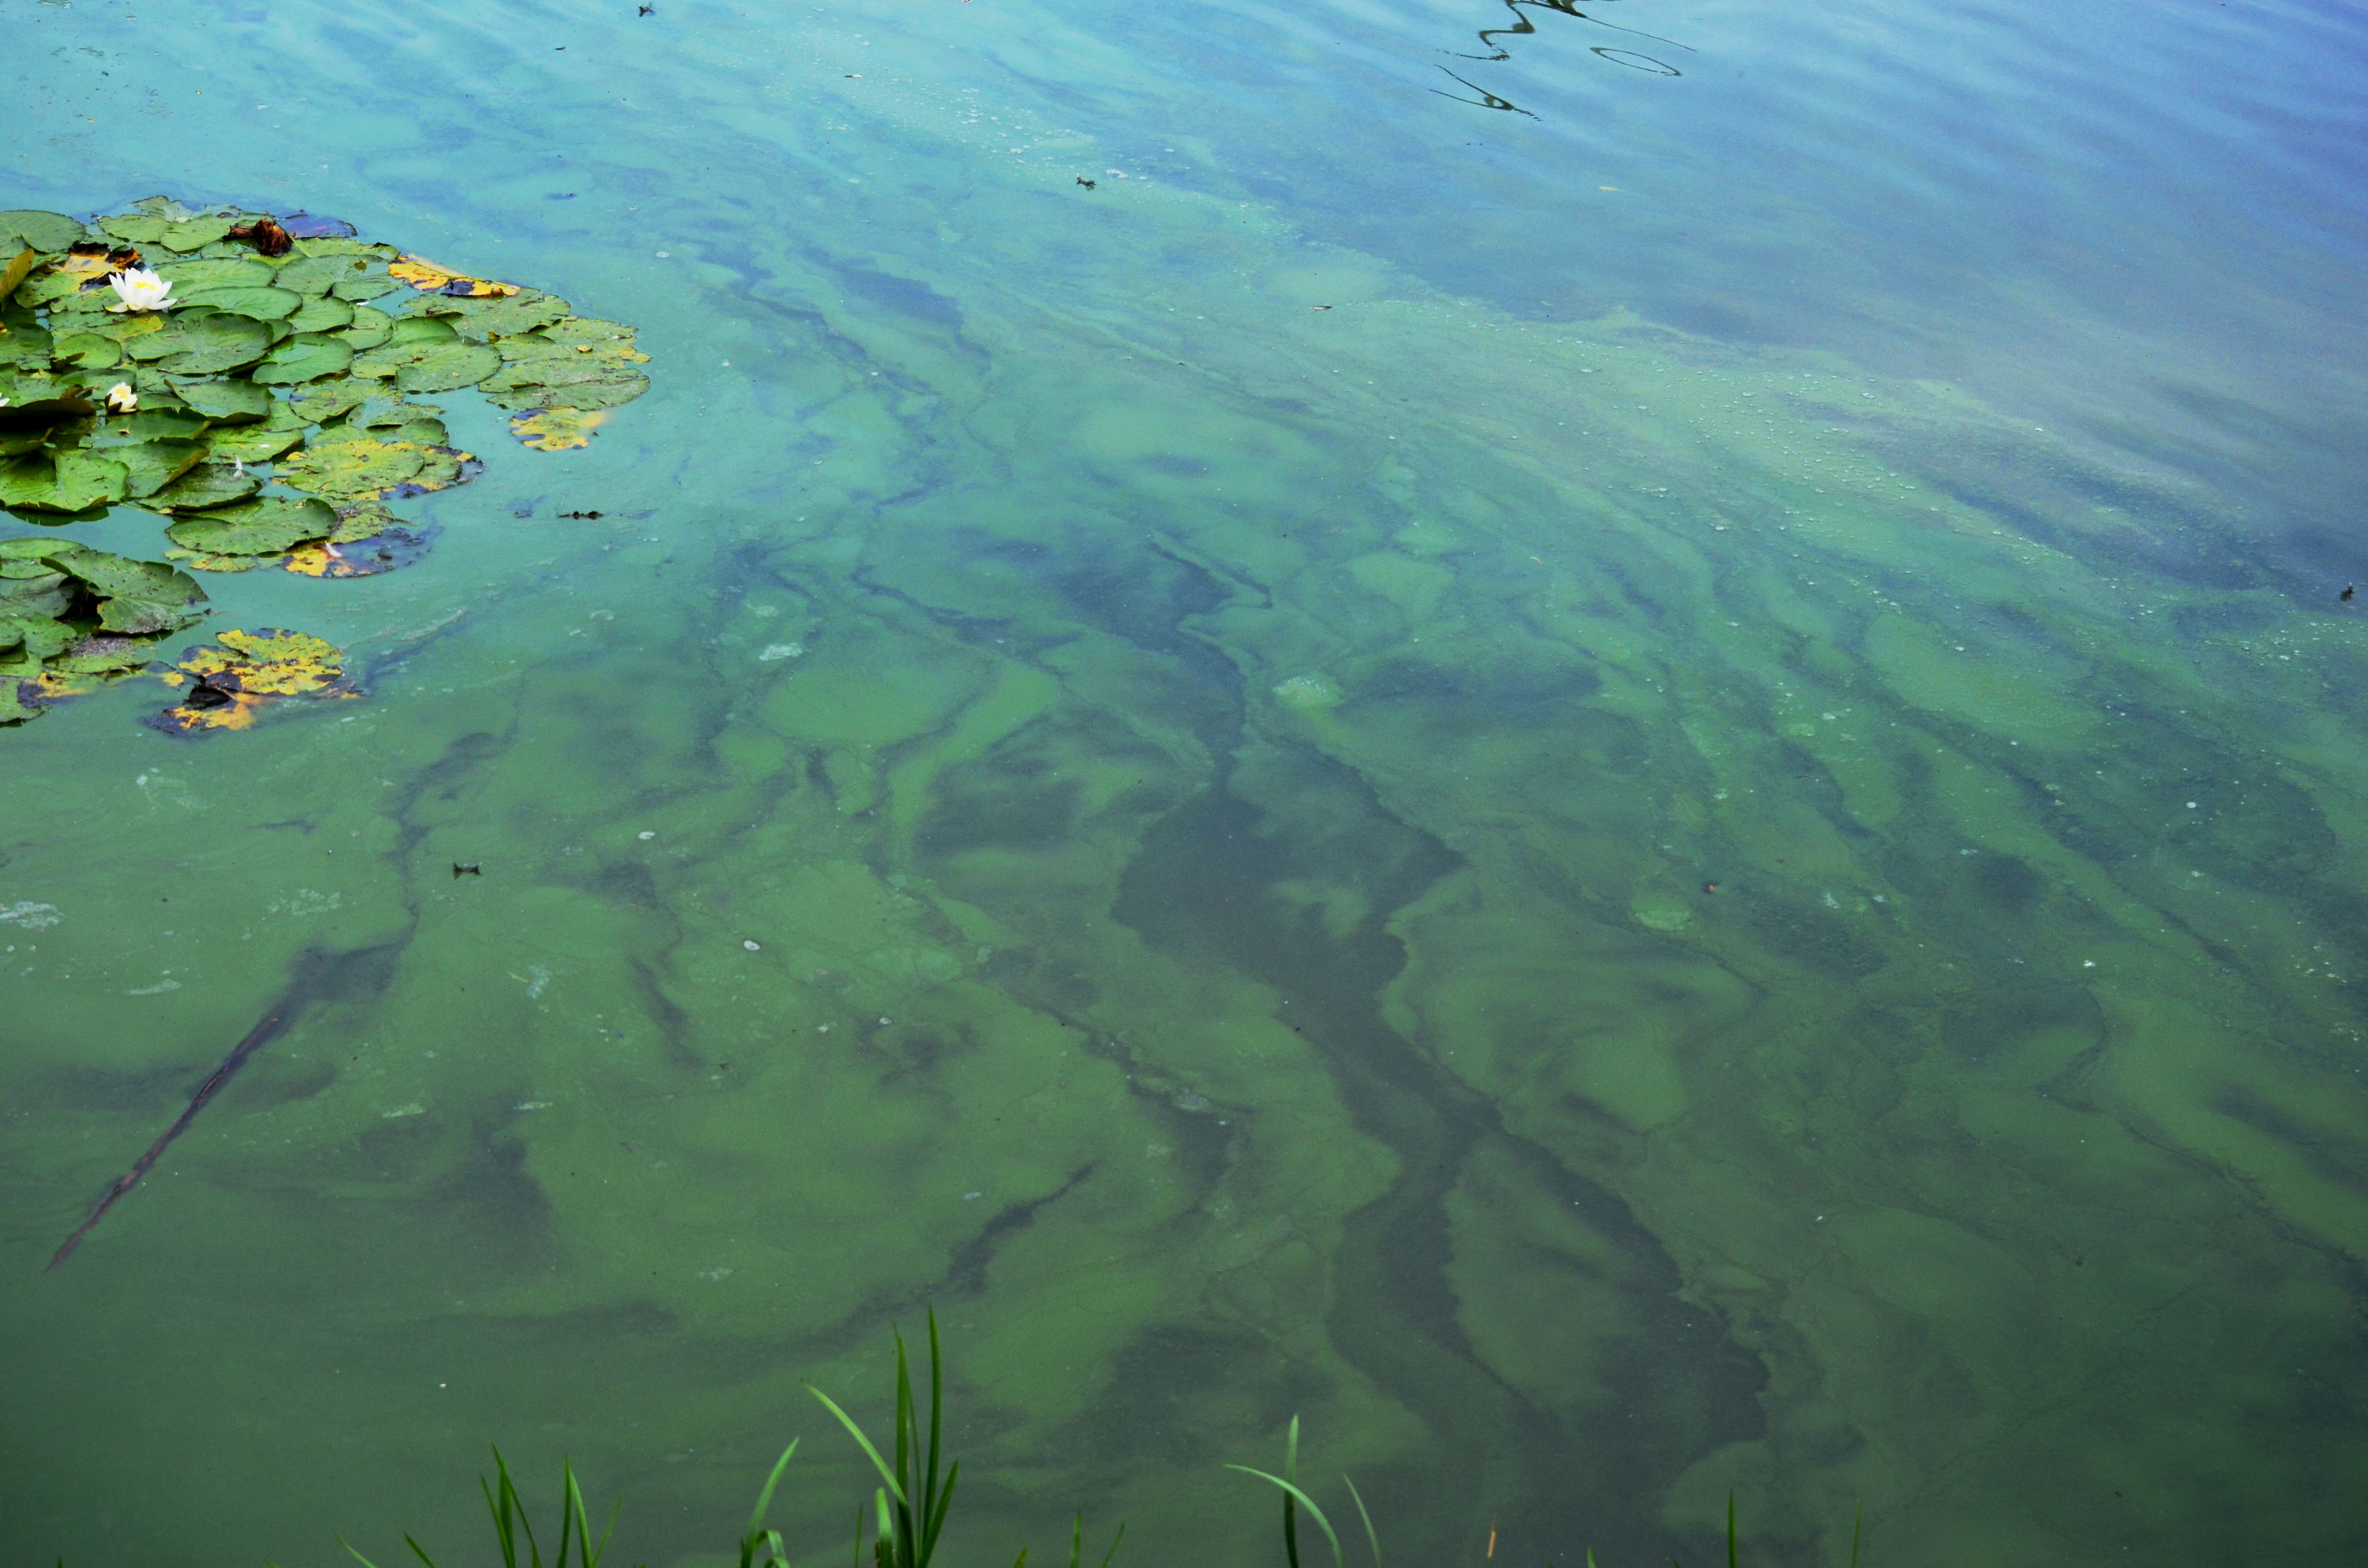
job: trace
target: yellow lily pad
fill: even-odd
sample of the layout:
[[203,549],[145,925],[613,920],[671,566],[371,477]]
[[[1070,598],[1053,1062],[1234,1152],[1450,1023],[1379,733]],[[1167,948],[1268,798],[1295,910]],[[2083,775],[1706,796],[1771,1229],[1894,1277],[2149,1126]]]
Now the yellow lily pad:
[[521,291],[518,285],[473,278],[407,252],[386,267],[389,274],[422,292],[441,292],[458,297],[477,298],[513,295]]
[[512,415],[509,422],[511,434],[520,444],[545,452],[578,449],[587,446],[595,430],[613,416],[609,409],[580,409],[559,407],[524,411]]

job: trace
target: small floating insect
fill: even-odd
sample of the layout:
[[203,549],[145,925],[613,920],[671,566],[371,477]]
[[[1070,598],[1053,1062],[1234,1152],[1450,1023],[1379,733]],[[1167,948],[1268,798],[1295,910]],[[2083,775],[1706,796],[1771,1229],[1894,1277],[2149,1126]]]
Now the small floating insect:
[[453,862],[451,868],[452,877],[457,880],[464,876],[482,876],[482,867],[480,863],[468,863]]
[[2340,593],[2338,597],[2340,601],[2347,603],[2352,602],[2355,597],[2356,585],[2347,585]]
[[1097,189],[1097,181],[1080,176],[1076,176],[1074,183],[1089,190]]

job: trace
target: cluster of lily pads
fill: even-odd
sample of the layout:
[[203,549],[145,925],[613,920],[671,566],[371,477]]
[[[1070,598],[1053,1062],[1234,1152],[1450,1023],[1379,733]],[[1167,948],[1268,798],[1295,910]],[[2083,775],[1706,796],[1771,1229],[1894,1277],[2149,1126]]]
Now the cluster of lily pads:
[[[414,398],[472,388],[510,412],[513,437],[540,451],[581,448],[612,410],[648,389],[631,326],[576,316],[566,301],[518,285],[475,278],[359,237],[342,222],[227,210],[199,210],[154,197],[90,222],[47,211],[0,211],[0,509],[28,525],[70,526],[127,505],[158,515],[168,546],[164,562],[141,562],[39,536],[0,540],[0,725],[24,722],[54,699],[150,667],[155,642],[202,617],[207,596],[188,572],[239,572],[270,565],[313,576],[369,576],[408,563],[427,549],[427,532],[405,527],[387,504],[467,481],[482,464],[450,445],[440,407]],[[317,682],[239,674],[240,654],[224,645],[175,672],[195,694],[163,718],[167,728],[224,728],[253,722],[253,704],[228,698],[342,688],[334,659]]]

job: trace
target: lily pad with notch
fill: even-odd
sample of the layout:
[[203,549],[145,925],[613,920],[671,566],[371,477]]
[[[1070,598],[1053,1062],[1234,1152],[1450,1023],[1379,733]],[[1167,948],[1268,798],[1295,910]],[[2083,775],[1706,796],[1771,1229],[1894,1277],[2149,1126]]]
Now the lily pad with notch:
[[194,466],[169,483],[143,499],[143,504],[153,509],[168,512],[206,510],[232,504],[253,494],[261,487],[261,477],[243,472],[236,462],[206,461]]

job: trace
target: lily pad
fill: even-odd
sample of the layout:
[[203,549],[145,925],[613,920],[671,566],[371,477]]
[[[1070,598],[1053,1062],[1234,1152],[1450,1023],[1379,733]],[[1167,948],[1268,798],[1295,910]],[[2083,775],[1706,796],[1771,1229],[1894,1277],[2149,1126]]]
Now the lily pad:
[[28,454],[0,465],[0,505],[12,509],[57,513],[76,513],[123,500],[128,474],[124,463],[93,452],[70,449]]
[[146,500],[176,483],[209,455],[208,447],[194,440],[154,440],[110,450],[109,455],[124,464],[126,471],[125,497],[133,500]]
[[437,346],[399,369],[394,377],[397,387],[406,392],[436,392],[458,390],[477,384],[502,369],[500,356],[489,347],[462,343]]
[[176,297],[188,300],[199,291],[229,287],[265,286],[279,284],[276,271],[268,262],[253,257],[224,257],[203,259],[190,259],[170,262],[157,269],[173,287]]
[[167,679],[189,684],[181,702],[149,720],[153,726],[172,733],[248,728],[269,700],[290,696],[350,697],[358,695],[344,676],[342,652],[324,640],[302,633],[264,629],[256,631],[226,631],[213,643],[190,649]]
[[264,424],[252,424],[211,432],[206,437],[205,449],[215,460],[249,463],[269,462],[305,439],[302,427],[290,428]]
[[355,306],[336,297],[306,298],[302,307],[287,319],[290,329],[298,333],[324,333],[348,327],[354,321]]
[[392,318],[375,306],[356,305],[351,324],[337,334],[358,352],[378,347],[391,340],[394,323]]
[[46,253],[61,253],[85,238],[85,224],[66,215],[36,210],[0,210],[0,247],[12,251],[21,247]]
[[197,381],[178,387],[179,395],[191,408],[218,422],[241,422],[265,418],[274,403],[267,388],[245,379]]
[[123,349],[115,340],[97,333],[77,331],[69,333],[55,339],[51,353],[51,362],[74,365],[78,369],[99,369],[111,368],[123,360]]
[[145,499],[145,505],[161,511],[200,510],[223,506],[254,494],[262,485],[259,477],[241,472],[233,463],[206,462],[194,467]]
[[347,379],[337,379],[313,382],[299,389],[291,395],[287,405],[294,415],[311,423],[325,424],[379,394],[379,389],[371,383]]
[[308,540],[325,540],[336,526],[336,516],[326,506],[317,502],[282,503],[269,512],[242,519],[216,514],[206,514],[175,522],[166,529],[168,537],[180,548],[208,555],[279,555]]
[[127,347],[132,358],[154,363],[165,371],[189,375],[211,374],[240,367],[263,358],[271,346],[271,335],[263,323],[237,314],[216,313],[201,315],[177,314],[160,330],[133,340]]
[[472,278],[415,255],[404,254],[388,267],[390,274],[421,292],[435,292],[461,297],[485,297],[518,294],[521,289],[517,285]]
[[251,379],[264,384],[294,385],[344,373],[354,364],[353,346],[335,336],[308,335],[293,337],[270,351],[256,367]]
[[124,633],[147,634],[176,631],[203,617],[206,596],[193,578],[164,563],[137,561],[69,541],[62,541],[41,559],[79,581],[97,601],[100,630]]
[[344,499],[373,499],[418,474],[430,450],[415,443],[358,439],[324,446],[308,446],[279,465],[278,478],[291,488],[326,497]]
[[155,639],[98,633],[82,638],[48,661],[45,674],[67,676],[126,673],[145,668],[156,656]]
[[511,436],[521,444],[541,451],[561,451],[586,448],[596,428],[613,416],[608,409],[534,408],[513,415],[510,423]]
[[434,315],[449,320],[461,338],[481,344],[496,338],[518,335],[568,318],[572,307],[563,299],[529,290],[511,296],[482,299],[432,295],[412,300],[401,307],[404,315]]
[[238,222],[233,216],[206,216],[166,224],[154,242],[170,250],[177,252],[195,251],[222,239]]
[[293,315],[306,303],[302,296],[290,290],[266,285],[236,285],[196,290],[179,301],[184,307],[208,306],[217,311],[267,322],[284,320]]

